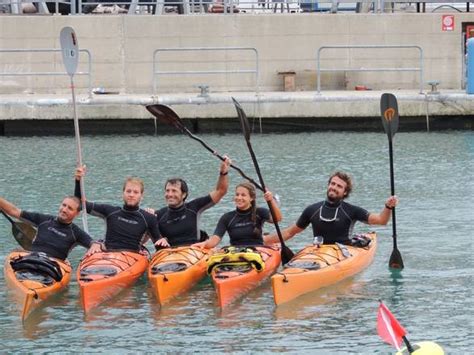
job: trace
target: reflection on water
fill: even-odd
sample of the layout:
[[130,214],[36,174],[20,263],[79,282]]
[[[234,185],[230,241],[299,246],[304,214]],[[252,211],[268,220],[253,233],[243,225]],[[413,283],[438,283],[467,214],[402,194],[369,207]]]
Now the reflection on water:
[[[20,352],[24,353],[62,351],[85,353],[94,352],[194,352],[386,353],[393,350],[376,335],[375,323],[379,298],[383,300],[409,332],[411,341],[431,340],[441,344],[448,353],[468,353],[474,345],[472,321],[472,263],[472,219],[474,183],[471,177],[474,166],[473,132],[447,132],[443,133],[397,133],[394,143],[395,186],[401,202],[397,210],[398,246],[406,267],[402,272],[389,271],[388,262],[392,249],[392,226],[373,227],[357,224],[357,233],[375,229],[379,236],[379,245],[374,262],[363,272],[351,279],[306,295],[279,307],[274,307],[270,281],[266,282],[222,312],[217,306],[216,294],[208,277],[189,292],[178,297],[162,307],[158,305],[144,276],[132,287],[85,316],[79,302],[79,290],[74,276],[68,290],[48,306],[37,311],[23,325],[6,292],[3,272],[0,276],[0,342],[5,353]],[[348,201],[374,211],[379,211],[390,191],[387,139],[385,133],[320,133],[252,135],[252,144],[268,187],[281,196],[283,228],[296,221],[304,207],[323,198],[328,175],[336,169],[348,170],[355,179],[355,190]],[[163,207],[163,182],[170,176],[181,176],[189,182],[190,198],[201,196],[212,190],[217,180],[219,161],[197,143],[182,135],[152,137],[131,136],[83,137],[83,154],[89,170],[86,180],[86,192],[89,200],[120,204],[122,181],[126,175],[140,175],[145,181],[144,206]],[[0,194],[25,209],[56,213],[61,197],[74,191],[72,177],[75,164],[74,137],[0,138]],[[205,140],[223,154],[228,154],[249,176],[256,177],[243,137],[239,135],[204,135]],[[233,208],[232,187],[242,179],[232,171],[230,192],[221,203],[205,212],[202,217],[202,227],[212,234],[219,217]],[[0,217],[0,256],[3,260],[15,246],[9,223]],[[306,231],[287,243],[296,252],[311,241],[311,231]],[[89,227],[95,238],[103,237],[105,227],[101,219],[89,217]],[[77,266],[85,250],[77,247],[69,257],[73,267]]]

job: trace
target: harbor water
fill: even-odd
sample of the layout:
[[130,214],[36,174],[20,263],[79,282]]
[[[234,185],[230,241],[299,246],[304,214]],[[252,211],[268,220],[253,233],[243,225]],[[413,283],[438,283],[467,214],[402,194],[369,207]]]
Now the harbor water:
[[[212,284],[207,278],[189,292],[160,308],[155,300],[145,277],[129,289],[85,316],[80,305],[77,281],[73,276],[68,290],[37,311],[23,323],[6,287],[2,271],[0,278],[0,353],[102,352],[107,353],[271,353],[393,353],[394,349],[379,338],[376,331],[378,299],[383,300],[408,332],[407,338],[412,342],[428,340],[437,342],[449,353],[463,354],[472,353],[474,344],[473,323],[473,256],[474,136],[472,131],[446,131],[441,133],[399,132],[394,138],[395,190],[400,199],[397,214],[398,247],[405,263],[404,271],[394,272],[387,269],[392,247],[392,226],[356,225],[356,232],[375,230],[379,237],[379,245],[374,262],[356,277],[312,293],[277,307],[273,303],[270,282],[265,283],[224,310],[219,310]],[[349,172],[354,178],[355,188],[348,201],[375,212],[381,210],[390,192],[388,141],[382,129],[377,133],[326,132],[319,133],[253,134],[251,140],[268,188],[280,196],[284,227],[294,222],[305,206],[324,198],[328,176],[337,169]],[[164,206],[163,190],[164,180],[178,175],[188,181],[191,199],[206,194],[214,187],[218,177],[219,161],[195,141],[183,134],[156,136],[82,136],[83,158],[88,168],[85,184],[87,199],[120,205],[122,184],[125,176],[136,175],[145,180],[145,195],[142,205],[156,208]],[[74,193],[73,175],[76,158],[74,137],[0,137],[0,195],[26,210],[55,214],[63,196]],[[202,138],[220,153],[230,155],[237,166],[257,179],[242,134],[211,135],[205,133]],[[232,200],[234,185],[242,180],[236,171],[231,171],[229,192],[219,204],[204,213],[201,226],[211,234],[221,214],[234,208]],[[11,234],[11,225],[3,217],[0,221],[0,256],[3,260],[17,245]],[[287,243],[295,252],[313,240],[309,229]],[[99,218],[88,216],[89,228],[95,239],[104,237],[104,224]],[[85,250],[78,246],[70,255],[71,264],[76,268]]]

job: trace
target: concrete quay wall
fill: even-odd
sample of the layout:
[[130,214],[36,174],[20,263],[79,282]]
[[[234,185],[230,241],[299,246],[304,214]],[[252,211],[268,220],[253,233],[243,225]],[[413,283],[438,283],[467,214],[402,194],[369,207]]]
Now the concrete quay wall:
[[[1,49],[60,49],[59,32],[63,26],[72,26],[76,31],[81,49],[87,49],[91,54],[91,88],[101,87],[112,95],[90,95],[88,76],[76,74],[75,81],[80,117],[88,119],[149,119],[150,115],[142,106],[149,103],[165,103],[173,105],[184,118],[221,118],[235,115],[229,99],[234,96],[247,105],[249,116],[268,118],[288,118],[375,117],[379,115],[377,102],[381,92],[390,91],[399,97],[401,114],[408,116],[473,116],[473,95],[465,95],[463,88],[463,26],[474,21],[472,13],[454,13],[454,30],[442,31],[442,13],[347,14],[305,13],[299,14],[268,14],[131,16],[96,15],[89,16],[0,16],[0,73],[26,74],[32,72],[64,72],[60,53],[5,53]],[[1,75],[0,80],[0,120],[67,119],[71,117],[69,76],[9,76]],[[317,49],[327,45],[392,46],[419,46],[422,50],[423,82],[420,87],[420,72],[392,71],[360,72],[348,70],[321,73],[321,93],[317,93]],[[326,50],[321,54],[321,69],[387,68],[416,68],[420,66],[420,52],[414,48],[364,49]],[[257,61],[253,51],[214,51],[168,52],[160,54],[160,70],[177,72],[190,71],[221,71],[227,73],[159,75],[154,83],[153,66],[153,52],[159,48],[198,48],[221,47],[255,48],[259,56]],[[295,71],[295,92],[285,92],[281,72]],[[439,80],[439,95],[432,95],[426,81]],[[87,56],[81,54],[78,72],[88,72]],[[198,85],[209,85],[209,96],[200,96]],[[354,92],[355,85],[366,86],[370,91]],[[244,70],[250,73],[229,73],[235,70]],[[254,72],[258,66],[258,83]]]

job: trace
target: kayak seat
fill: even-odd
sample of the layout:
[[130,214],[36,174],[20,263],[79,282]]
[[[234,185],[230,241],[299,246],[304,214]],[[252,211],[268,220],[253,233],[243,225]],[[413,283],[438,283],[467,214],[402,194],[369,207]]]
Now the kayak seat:
[[34,281],[42,284],[46,286],[52,285],[55,281],[51,276],[42,273],[34,272],[24,270],[22,271],[16,271],[15,274],[17,280],[20,281]]
[[86,277],[90,275],[102,275],[106,277],[110,277],[116,275],[117,273],[117,269],[112,267],[104,266],[97,267],[93,266],[91,267],[87,267],[81,270],[80,273],[81,278]]
[[156,274],[173,272],[177,272],[185,270],[188,268],[188,264],[177,262],[173,262],[175,263],[167,263],[153,266],[151,270],[152,274]]
[[213,268],[219,265],[225,265],[229,266],[236,265],[247,265],[247,264],[255,269],[259,272],[265,268],[265,263],[262,258],[261,254],[257,252],[254,248],[250,248],[246,247],[244,248],[228,247],[223,249],[223,252],[217,253],[211,256],[207,262],[208,266],[207,271],[209,275],[212,272]]
[[31,253],[26,255],[18,257],[10,262],[12,269],[16,272],[27,272],[35,274],[40,274],[51,278],[56,281],[60,281],[63,277],[61,269],[58,263],[44,254],[45,253]]
[[296,260],[288,262],[285,266],[284,264],[284,268],[298,268],[308,270],[316,270],[321,268],[320,264],[314,261]]

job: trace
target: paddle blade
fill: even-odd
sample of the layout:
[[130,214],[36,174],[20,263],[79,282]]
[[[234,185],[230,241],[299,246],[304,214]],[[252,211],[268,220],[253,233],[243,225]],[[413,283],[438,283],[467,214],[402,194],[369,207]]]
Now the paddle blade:
[[403,269],[404,267],[404,265],[400,251],[395,247],[393,250],[389,260],[389,268],[396,269]]
[[240,122],[242,130],[244,134],[246,140],[249,141],[250,139],[250,128],[248,120],[244,111],[240,104],[236,99],[232,97],[233,102],[237,112]]
[[386,133],[391,140],[395,134],[398,130],[399,123],[399,119],[398,106],[396,97],[392,94],[388,93],[384,93],[381,97],[380,105],[381,111],[381,116],[384,129]]
[[62,53],[63,62],[65,66],[67,73],[71,76],[75,75],[78,64],[79,51],[78,47],[78,43],[76,35],[74,31],[71,27],[64,27],[60,33],[60,41]]
[[16,222],[12,224],[12,233],[14,237],[20,246],[26,250],[31,250],[33,240],[36,235],[36,229],[30,225],[22,222]]
[[293,258],[295,254],[293,253],[291,249],[289,249],[286,245],[282,245],[282,249],[281,254],[282,264],[285,265]]
[[147,105],[146,109],[161,122],[175,127],[181,131],[185,133],[185,125],[177,114],[169,107],[165,105],[157,104]]
[[403,338],[406,334],[405,330],[394,316],[385,305],[384,303],[380,301],[377,317],[377,331],[379,336],[386,342],[394,347],[399,350],[403,340]]

